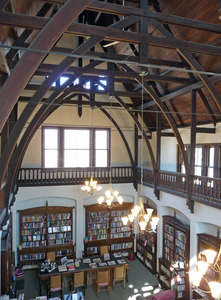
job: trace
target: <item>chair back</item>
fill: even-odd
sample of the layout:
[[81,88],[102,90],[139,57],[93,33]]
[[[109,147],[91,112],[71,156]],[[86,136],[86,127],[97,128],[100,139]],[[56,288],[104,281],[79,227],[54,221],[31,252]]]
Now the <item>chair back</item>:
[[50,289],[53,290],[59,288],[61,288],[61,275],[53,275],[55,276],[50,276]]
[[108,245],[104,245],[106,246],[100,246],[100,255],[103,256],[104,254],[109,252],[108,247]]
[[114,279],[120,279],[125,277],[125,267],[123,266],[117,266],[119,267],[115,267],[114,270]]
[[47,255],[47,260],[51,260],[49,261],[53,262],[55,261],[55,252],[48,252]]
[[110,270],[106,270],[104,271],[98,271],[97,274],[97,280],[98,284],[108,283],[109,285],[110,275]]
[[73,280],[74,286],[83,286],[84,284],[84,271],[80,271],[82,272],[77,272],[73,274]]

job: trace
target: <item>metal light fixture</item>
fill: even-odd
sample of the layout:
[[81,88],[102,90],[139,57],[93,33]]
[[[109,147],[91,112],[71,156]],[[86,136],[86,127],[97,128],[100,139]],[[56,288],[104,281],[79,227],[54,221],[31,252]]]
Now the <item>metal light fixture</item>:
[[[92,165],[92,158],[91,161],[91,172],[90,179],[89,181],[85,181],[85,185],[81,187],[81,189],[84,193],[85,191],[91,194],[92,196],[94,193],[95,192],[99,192],[102,188],[102,186],[98,185],[97,181],[95,179],[95,182],[93,178]],[[95,108],[91,108],[91,127],[93,127],[93,109]]]
[[85,181],[85,185],[81,187],[81,188],[83,192],[85,191],[91,194],[92,196],[94,192],[99,192],[102,188],[102,186],[98,185],[97,186],[97,181],[95,181],[93,180],[93,176],[91,173],[90,181]]
[[[110,180],[109,185],[109,189],[105,191],[105,197],[101,196],[97,199],[98,204],[101,206],[112,208],[112,207],[121,206],[123,202],[124,201],[122,196],[120,196],[118,191],[113,191],[112,186],[112,177],[111,160],[110,162],[110,167],[109,174]],[[111,101],[113,97],[112,96],[109,98],[110,102],[110,107],[112,107],[112,103]],[[111,133],[111,115],[110,117],[110,135]],[[105,198],[106,196],[106,200]]]
[[[202,257],[206,260],[201,260],[197,261],[196,266],[197,264],[197,270],[195,270],[190,273],[190,277],[193,284],[198,290],[200,285],[201,280],[205,280],[207,283],[210,289],[210,291],[202,291],[205,293],[211,293],[212,297],[215,299],[221,299],[221,245],[218,253],[218,255],[216,251],[212,250],[205,250],[201,253]],[[214,271],[217,276],[218,281],[212,280],[213,281],[208,281],[204,276],[206,273],[208,268],[209,268]]]
[[144,79],[143,77],[148,73],[144,72],[142,72],[139,74],[142,78],[142,100],[141,109],[142,107],[141,114],[141,145],[141,190],[140,203],[131,210],[131,214],[127,215],[129,216],[122,217],[122,221],[124,225],[127,225],[128,221],[130,222],[133,227],[137,227],[139,230],[143,231],[154,232],[156,231],[156,227],[159,220],[160,219],[156,217],[152,217],[153,209],[149,208],[145,210],[148,212],[145,212],[143,201],[143,148],[143,141],[144,123],[143,119],[144,115],[143,115],[144,93]]

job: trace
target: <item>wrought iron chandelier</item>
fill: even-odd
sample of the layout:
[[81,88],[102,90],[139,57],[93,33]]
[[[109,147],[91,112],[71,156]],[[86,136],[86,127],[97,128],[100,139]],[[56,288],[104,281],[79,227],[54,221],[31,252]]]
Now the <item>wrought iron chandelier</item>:
[[156,231],[156,227],[159,220],[160,219],[156,217],[152,217],[153,209],[149,208],[145,210],[148,212],[145,212],[143,201],[143,143],[144,123],[143,119],[144,115],[143,113],[144,95],[144,77],[146,74],[146,72],[143,72],[139,74],[142,78],[142,89],[141,118],[141,171],[141,180],[140,203],[131,210],[131,214],[127,215],[129,216],[122,217],[122,221],[124,225],[127,225],[129,220],[131,225],[141,231],[154,232]]
[[[190,277],[193,284],[197,289],[201,290],[199,286],[200,286],[200,284],[201,280],[205,280],[207,283],[210,289],[210,291],[205,291],[203,290],[204,293],[211,293],[212,297],[219,300],[221,299],[221,244],[220,247],[218,254],[216,251],[208,249],[209,250],[204,250],[201,254],[201,260],[197,261],[196,266],[197,266],[197,270],[195,270],[190,273]],[[213,280],[209,281],[204,277],[209,267],[217,276],[217,281]]]

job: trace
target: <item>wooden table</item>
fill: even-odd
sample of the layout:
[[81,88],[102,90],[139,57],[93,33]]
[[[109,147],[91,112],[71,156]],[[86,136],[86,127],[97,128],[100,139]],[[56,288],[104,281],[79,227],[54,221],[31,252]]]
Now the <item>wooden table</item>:
[[[62,282],[63,281],[63,277],[68,276],[72,276],[73,272],[84,271],[85,275],[85,279],[86,283],[87,274],[95,272],[99,270],[105,269],[109,269],[113,270],[115,266],[124,265],[126,269],[126,280],[128,283],[129,269],[129,264],[126,258],[123,257],[115,258],[114,255],[110,255],[110,261],[114,261],[116,263],[113,265],[100,266],[97,263],[95,268],[91,268],[88,263],[83,263],[83,260],[87,258],[80,258],[81,262],[79,263],[79,267],[76,267],[75,270],[71,270],[60,272],[58,271],[58,267],[54,270],[50,272],[41,272],[40,269],[41,263],[39,264],[38,273],[39,282],[40,288],[40,294],[41,296],[42,288],[42,281],[49,281],[50,276],[61,274],[62,278]],[[101,262],[106,262],[108,261],[104,261],[104,257],[102,256],[98,256],[94,257],[90,257],[92,264],[94,259],[100,258]],[[118,263],[118,260],[120,260],[123,259],[126,261],[126,264],[122,264]],[[57,266],[61,264],[59,259],[58,263],[57,261]]]

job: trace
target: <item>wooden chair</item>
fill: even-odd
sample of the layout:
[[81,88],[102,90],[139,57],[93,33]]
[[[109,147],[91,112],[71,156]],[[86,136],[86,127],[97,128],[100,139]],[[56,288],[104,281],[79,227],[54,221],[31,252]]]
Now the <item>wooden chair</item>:
[[71,289],[78,288],[83,288],[83,293],[85,296],[85,290],[86,286],[85,282],[84,271],[79,271],[81,272],[74,272],[73,275],[73,279],[71,283]]
[[94,288],[95,286],[97,296],[100,291],[104,291],[107,290],[109,296],[110,284],[110,269],[105,269],[107,270],[97,271],[96,274],[94,281]]
[[105,252],[106,253],[109,253],[108,246],[109,245],[104,245],[106,246],[100,246],[100,256],[103,256]]
[[51,262],[55,262],[55,252],[47,252],[47,260],[50,260]]
[[51,293],[54,292],[61,291],[61,295],[63,300],[63,293],[62,284],[61,275],[53,275],[55,276],[50,276],[50,284],[48,293],[51,297]]
[[117,266],[114,268],[113,285],[113,290],[115,290],[115,285],[123,285],[123,288],[125,288],[125,267],[124,265],[122,266]]

